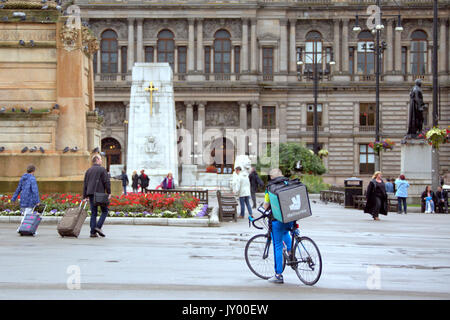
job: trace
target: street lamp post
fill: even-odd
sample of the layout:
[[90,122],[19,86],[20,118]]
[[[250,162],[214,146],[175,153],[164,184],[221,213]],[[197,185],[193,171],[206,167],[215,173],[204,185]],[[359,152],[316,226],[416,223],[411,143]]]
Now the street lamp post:
[[[433,5],[433,41],[432,64],[432,83],[433,89],[432,100],[433,108],[432,123],[433,127],[438,127],[438,73],[437,69],[438,63],[438,0],[434,0]],[[432,187],[435,191],[439,183],[439,157],[438,150],[434,147],[432,147]]]

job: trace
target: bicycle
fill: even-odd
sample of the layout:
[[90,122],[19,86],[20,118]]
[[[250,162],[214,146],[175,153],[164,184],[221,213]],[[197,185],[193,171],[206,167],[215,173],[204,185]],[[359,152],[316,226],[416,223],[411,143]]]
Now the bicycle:
[[[283,257],[283,272],[286,265],[291,267],[296,273],[299,278],[304,284],[312,286],[319,280],[322,272],[322,258],[318,247],[312,239],[304,236],[300,236],[298,223],[294,222],[294,226],[290,231],[292,241],[291,246],[291,252],[289,256],[286,250],[286,245],[284,242]],[[273,276],[274,272],[274,268],[273,249],[271,249],[272,238],[271,237],[271,217],[270,213],[259,211],[263,214],[257,219],[249,217],[249,227],[251,222],[254,227],[261,230],[265,227],[259,227],[255,225],[255,221],[262,220],[267,230],[267,233],[253,236],[247,243],[245,249],[245,260],[250,270],[257,276],[266,280]]]

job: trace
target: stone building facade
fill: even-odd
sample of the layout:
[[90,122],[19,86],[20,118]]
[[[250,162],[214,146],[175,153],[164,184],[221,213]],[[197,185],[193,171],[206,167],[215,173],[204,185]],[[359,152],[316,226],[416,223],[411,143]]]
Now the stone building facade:
[[[330,151],[326,161],[328,182],[341,184],[344,178],[355,176],[366,178],[374,171],[373,152],[367,145],[375,140],[375,57],[373,52],[374,36],[366,27],[366,8],[375,1],[337,0],[207,0],[179,0],[167,2],[152,0],[117,0],[113,4],[98,0],[76,0],[75,4],[81,7],[82,20],[88,23],[101,42],[100,49],[94,61],[96,107],[105,111],[106,123],[102,136],[109,143],[103,147],[120,151],[114,161],[124,164],[126,145],[126,121],[130,98],[131,70],[134,62],[169,62],[173,70],[177,118],[180,125],[192,132],[196,121],[201,120],[204,127],[222,130],[226,128],[279,128],[281,142],[303,142],[310,146],[313,142],[313,89],[311,58],[319,60],[318,139],[320,147]],[[432,97],[432,29],[433,13],[431,0],[399,0],[395,1],[382,1],[383,23],[381,39],[386,43],[381,65],[380,100],[380,136],[395,141],[394,150],[381,153],[381,168],[385,176],[397,176],[400,171],[400,143],[407,130],[409,92],[416,78],[423,79],[424,100],[427,104],[426,125],[431,125]],[[450,32],[449,28],[450,4],[440,0],[438,28],[439,34],[438,65],[440,90],[439,125],[444,128],[450,124],[450,93],[449,88]],[[450,148],[447,144],[440,151],[440,171],[448,170],[450,165]],[[362,31],[353,31],[357,13]],[[396,31],[398,13],[404,30]],[[227,144],[225,148],[229,151],[235,147]]]

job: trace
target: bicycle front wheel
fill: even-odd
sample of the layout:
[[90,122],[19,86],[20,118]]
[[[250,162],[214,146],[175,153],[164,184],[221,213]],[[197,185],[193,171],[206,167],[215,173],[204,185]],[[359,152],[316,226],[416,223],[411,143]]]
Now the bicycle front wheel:
[[295,242],[294,249],[294,261],[296,262],[291,265],[294,270],[299,278],[304,284],[313,286],[320,278],[322,270],[322,260],[320,252],[318,247],[313,240],[307,237],[298,237]]
[[251,271],[257,276],[263,279],[268,279],[273,276],[274,272],[274,266],[273,249],[271,243],[271,239],[268,235],[264,234],[260,234],[251,238],[247,243],[245,249],[245,259],[248,266]]

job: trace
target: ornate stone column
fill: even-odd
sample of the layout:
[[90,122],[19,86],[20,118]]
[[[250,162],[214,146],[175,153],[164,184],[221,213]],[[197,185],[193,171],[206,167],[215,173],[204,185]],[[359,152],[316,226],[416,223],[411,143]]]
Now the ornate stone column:
[[188,50],[187,55],[188,63],[187,68],[188,72],[194,71],[194,19],[189,17],[188,22]]
[[334,43],[333,47],[335,62],[335,71],[341,72],[340,59],[340,20],[335,18],[334,23]]
[[448,19],[446,18],[442,18],[444,19],[440,19],[439,46],[438,51],[439,49],[438,68],[439,73],[445,73],[447,68],[446,64],[447,56],[446,37],[447,23]]
[[280,72],[285,73],[288,71],[288,41],[287,43],[288,35],[287,24],[288,20],[284,18],[280,19],[280,40],[279,61],[279,66]]
[[[193,108],[194,102],[190,101],[186,101],[188,102],[185,102],[186,110],[186,123],[185,125],[187,130],[191,136],[191,150],[194,151],[193,146],[194,148],[194,121]],[[189,158],[192,164],[193,158],[192,160],[191,155],[189,155]]]
[[297,19],[289,19],[290,26],[289,37],[289,72],[294,73],[296,73],[297,69],[297,63],[296,58],[297,60],[296,54],[297,56],[296,49],[296,23]]
[[239,102],[240,118],[239,116],[240,122],[240,128],[244,130],[247,130],[247,102]]
[[251,21],[251,72],[256,74],[257,70],[257,64],[258,58],[257,60],[258,55],[256,33],[256,18],[252,18]]
[[260,121],[259,120],[259,106],[258,102],[252,102],[251,111],[251,124],[252,128],[258,130]]
[[[135,19],[133,18],[129,18],[128,21],[128,38],[127,59],[127,70],[131,72],[133,68],[134,62],[134,23]],[[100,61],[101,57],[100,55],[98,61]]]
[[248,70],[248,18],[243,18],[242,21],[242,50],[241,69],[241,73],[247,72]]
[[137,62],[144,62],[144,57],[143,38],[143,20],[142,18],[138,18],[137,20],[136,18],[137,24],[137,40],[136,57]]
[[287,126],[286,122],[287,114],[287,108],[285,103],[281,103],[279,106],[278,128],[279,129],[280,139],[280,143],[284,143],[287,142],[287,129],[286,131]]
[[388,19],[387,22],[387,28],[386,32],[387,36],[386,60],[386,67],[385,71],[388,72],[392,72],[393,70],[393,52],[394,47],[393,38],[393,19]]
[[343,19],[342,38],[342,71],[345,73],[349,73],[349,60],[348,39],[348,27],[349,19]]
[[401,51],[402,47],[401,42],[401,32],[397,31],[395,33],[394,39],[395,37],[394,52],[394,69],[395,73],[401,73],[402,67]]
[[204,73],[204,68],[203,63],[204,65],[203,54],[204,50],[203,43],[203,18],[197,19],[197,71]]

